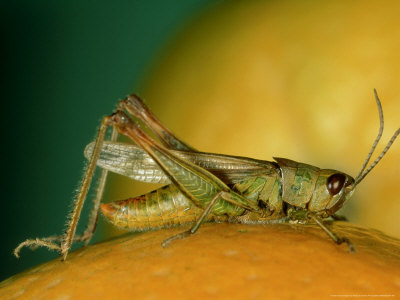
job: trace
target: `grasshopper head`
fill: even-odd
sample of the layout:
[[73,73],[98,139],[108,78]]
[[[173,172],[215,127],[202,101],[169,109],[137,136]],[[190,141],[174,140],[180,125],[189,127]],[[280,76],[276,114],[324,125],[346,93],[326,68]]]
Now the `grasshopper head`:
[[319,176],[316,182],[316,186],[308,206],[308,209],[315,212],[323,217],[327,217],[333,214],[341,207],[346,200],[350,198],[355,188],[378,163],[386,153],[400,133],[400,128],[396,130],[392,137],[384,149],[371,165],[367,168],[368,163],[382,135],[384,126],[383,112],[380,100],[375,89],[374,90],[375,98],[378,108],[380,123],[379,133],[373,144],[361,169],[355,179],[348,175],[334,170],[320,170]]
[[304,208],[322,217],[327,217],[336,212],[351,195],[354,190],[355,184],[355,180],[350,176],[338,171],[330,169],[321,169],[317,167],[283,158],[274,157],[278,164],[281,171],[283,184],[282,191],[282,201],[296,207]]
[[355,180],[351,176],[335,170],[325,169],[321,169],[310,201],[308,204],[308,210],[314,212],[322,217],[326,218],[333,214],[342,207],[343,203],[348,199],[349,199],[354,191],[355,185]]
[[400,127],[394,134],[384,149],[371,165],[367,168],[368,163],[382,135],[384,124],[382,107],[376,91],[374,89],[376,103],[377,103],[380,121],[380,127],[378,135],[358,175],[354,178],[344,173],[335,170],[327,169],[320,169],[314,166],[309,165],[282,158],[274,158],[280,167],[283,181],[282,196],[283,201],[291,205],[298,207],[305,208],[324,218],[328,217],[340,209],[344,202],[350,198],[355,188],[378,163],[386,153],[400,133]]

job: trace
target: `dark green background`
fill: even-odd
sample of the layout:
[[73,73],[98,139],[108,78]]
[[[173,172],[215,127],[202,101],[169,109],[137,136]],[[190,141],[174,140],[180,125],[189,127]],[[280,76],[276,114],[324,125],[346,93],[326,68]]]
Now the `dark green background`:
[[33,252],[25,248],[19,261],[12,256],[13,247],[27,238],[42,237],[62,233],[65,227],[66,216],[83,169],[83,150],[85,145],[92,140],[102,116],[111,112],[118,100],[133,91],[139,92],[140,83],[164,47],[179,30],[213,1],[199,0],[148,0],[144,1],[118,1],[113,4],[109,1],[5,1],[0,4],[3,55],[2,106],[1,115],[3,135],[1,144],[2,180],[1,215],[0,280],[27,268],[58,256],[42,248]]

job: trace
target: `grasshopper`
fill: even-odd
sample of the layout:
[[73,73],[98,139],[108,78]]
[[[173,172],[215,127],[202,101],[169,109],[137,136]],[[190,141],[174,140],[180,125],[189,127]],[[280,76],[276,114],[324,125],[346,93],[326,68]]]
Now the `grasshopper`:
[[[95,140],[86,147],[84,153],[89,162],[70,215],[66,232],[63,236],[29,239],[19,244],[14,253],[17,258],[22,247],[27,246],[34,248],[42,246],[59,251],[65,261],[73,241],[79,241],[88,244],[94,233],[100,209],[105,217],[115,226],[134,231],[143,231],[192,224],[190,229],[166,239],[161,245],[165,247],[174,240],[183,238],[195,233],[203,222],[225,222],[251,224],[264,224],[278,222],[295,222],[308,223],[313,221],[321,227],[336,244],[346,243],[351,251],[355,251],[353,244],[345,237],[339,237],[324,224],[324,219],[331,217],[337,219],[335,214],[352,195],[356,187],[383,157],[400,133],[400,127],[394,134],[384,149],[372,164],[367,168],[370,159],[382,135],[384,124],[382,107],[376,91],[374,90],[380,121],[379,133],[358,175],[354,178],[337,170],[325,169],[283,158],[274,157],[274,162],[242,157],[202,152],[198,151],[181,140],[162,124],[136,95],[131,95],[120,101],[114,113],[103,118]],[[105,204],[100,204],[109,170],[142,182],[163,183],[167,185],[141,196]],[[102,171],[87,228],[81,236],[74,236],[80,215],[96,166],[102,167]],[[136,144],[129,144],[117,142],[118,133],[128,137]],[[139,127],[137,121],[141,122],[158,138],[158,142]],[[105,140],[109,126],[113,131],[109,140]]]

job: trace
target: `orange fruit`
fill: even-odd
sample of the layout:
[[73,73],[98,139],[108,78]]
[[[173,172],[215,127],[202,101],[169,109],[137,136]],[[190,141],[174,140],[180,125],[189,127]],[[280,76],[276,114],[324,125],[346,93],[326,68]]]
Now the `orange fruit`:
[[338,223],[332,228],[339,234],[350,238],[356,247],[357,253],[349,253],[347,245],[336,245],[316,226],[279,224],[264,226],[253,226],[229,224],[206,224],[193,236],[173,242],[165,249],[161,247],[161,242],[166,238],[183,230],[171,229],[127,236],[90,246],[70,253],[66,261],[56,260],[44,264],[10,278],[0,284],[0,299],[7,299],[209,299],[332,299],[332,295],[396,295],[400,289],[400,241],[389,237],[379,232],[343,223]]

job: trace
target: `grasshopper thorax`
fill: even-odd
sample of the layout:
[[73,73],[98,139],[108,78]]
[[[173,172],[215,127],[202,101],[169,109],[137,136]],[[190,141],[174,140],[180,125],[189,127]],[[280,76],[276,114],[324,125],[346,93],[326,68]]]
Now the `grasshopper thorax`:
[[322,217],[327,217],[335,213],[352,194],[355,186],[355,181],[351,176],[335,170],[327,169],[321,169],[317,167],[283,158],[274,158],[277,162],[281,171],[282,179],[282,200],[286,203],[296,207],[306,209]]

